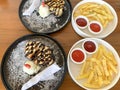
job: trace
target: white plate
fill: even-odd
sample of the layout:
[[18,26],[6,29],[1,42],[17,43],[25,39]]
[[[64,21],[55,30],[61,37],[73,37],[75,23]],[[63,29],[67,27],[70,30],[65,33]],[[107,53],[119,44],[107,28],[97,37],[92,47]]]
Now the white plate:
[[[80,40],[74,44],[70,50],[67,58],[68,70],[71,77],[76,84],[85,89],[90,90],[99,90],[97,89],[91,89],[83,86],[82,83],[84,81],[80,80],[78,82],[75,78],[78,74],[79,76],[79,73],[81,69],[81,64],[79,65],[72,62],[70,58],[70,52],[75,48],[79,48],[77,47],[82,48],[82,42],[88,38]],[[94,40],[99,44],[103,44],[101,45],[107,46],[105,47],[113,53],[118,64],[117,68],[118,72],[116,76],[114,78],[112,82],[108,85],[104,87],[98,89],[101,90],[107,90],[111,88],[116,84],[119,79],[120,75],[120,59],[118,53],[116,51],[110,44],[103,40],[95,38],[90,38],[90,39]]]
[[[72,25],[76,33],[83,37],[89,37],[100,38],[104,38],[111,34],[115,29],[118,23],[118,18],[116,13],[112,6],[106,2],[102,0],[82,0],[84,1],[80,1],[74,8],[72,14]],[[92,34],[86,29],[84,31],[79,29],[75,23],[74,19],[73,18],[74,11],[75,11],[77,7],[85,3],[87,3],[88,2],[94,2],[100,4],[104,4],[108,7],[109,7],[114,17],[114,18],[107,26],[103,31],[104,32],[99,33],[101,34],[96,35]]]

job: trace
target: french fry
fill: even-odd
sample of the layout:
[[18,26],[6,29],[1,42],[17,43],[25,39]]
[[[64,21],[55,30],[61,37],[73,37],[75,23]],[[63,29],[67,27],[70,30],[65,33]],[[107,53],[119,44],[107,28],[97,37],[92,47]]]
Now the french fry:
[[97,66],[95,66],[95,68],[97,72],[98,76],[102,76],[102,73],[99,67]]
[[88,72],[90,68],[88,67],[90,67],[90,63],[89,60],[87,60],[86,65],[84,71],[84,73]]
[[99,46],[97,53],[97,54],[96,58],[99,59],[101,58],[102,53],[101,46]]
[[103,26],[104,27],[106,27],[109,22],[108,20],[105,20],[105,22]]
[[89,76],[87,80],[87,83],[90,83],[94,77],[94,73],[95,72],[91,71]]
[[104,84],[103,83],[102,77],[99,76],[98,79],[98,83],[100,87]]
[[81,75],[82,75],[85,69],[86,63],[87,62],[84,62],[81,69],[80,74]]
[[104,85],[106,85],[110,84],[110,81],[109,80],[105,80],[103,81]]
[[117,62],[114,57],[114,55],[110,52],[109,51],[107,56],[106,54],[106,58],[108,58],[111,62],[112,60],[112,63],[116,66],[117,66]]
[[103,77],[105,74],[102,64],[101,62],[99,65],[100,70],[102,74]]
[[98,6],[98,4],[92,4],[94,5],[89,5],[85,8],[83,9],[86,10],[90,10],[90,9]]
[[108,64],[113,71],[117,74],[117,70],[113,64],[109,61]]
[[105,58],[104,60],[102,60],[103,69],[104,69],[106,77],[107,76],[109,76],[109,71],[108,73],[107,66]]
[[[113,74],[112,72],[109,76],[108,78],[107,76],[108,81],[110,81],[111,82],[113,78]],[[109,72],[110,72],[110,71],[109,70]]]
[[106,5],[103,5],[104,10],[105,8],[106,13],[108,13],[109,17],[108,16],[109,20],[111,20],[113,19],[113,16],[109,9]]
[[93,63],[94,62],[89,62],[90,66],[89,64],[90,68],[89,66],[90,70],[94,70]]
[[94,70],[94,78],[91,83],[95,84],[96,83],[98,82],[98,76],[96,72]]
[[110,69],[108,70],[111,77],[113,74],[113,70]]
[[78,80],[86,78],[88,78],[88,77],[90,73],[91,72],[87,72],[87,73],[77,76],[76,79]]
[[107,13],[111,14],[110,10],[109,9],[106,5],[103,5],[103,7],[106,12]]
[[117,63],[114,56],[112,52],[107,49],[106,48],[105,46],[101,45],[99,45],[98,48],[97,52],[90,57],[88,58],[87,59],[82,66],[81,70],[79,74],[76,78],[78,80],[85,79],[85,82],[82,84],[86,87],[91,88],[99,88],[104,86],[110,84],[113,79],[114,75],[116,75],[118,73],[117,70],[116,65],[117,67]]
[[101,87],[97,84],[84,83],[83,85],[86,87],[91,88],[95,88],[93,89],[98,88]]

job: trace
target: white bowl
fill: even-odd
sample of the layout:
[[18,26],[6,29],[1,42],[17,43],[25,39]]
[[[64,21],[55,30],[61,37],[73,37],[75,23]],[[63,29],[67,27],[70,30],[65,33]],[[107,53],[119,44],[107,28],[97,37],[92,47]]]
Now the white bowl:
[[[70,57],[73,62],[73,63],[78,64],[82,64],[86,59],[86,55],[85,51],[80,48],[75,48],[71,51],[70,56]],[[78,50],[82,52],[84,56],[82,60],[82,61],[79,62],[75,61],[72,57],[72,55],[75,50]]]
[[[98,44],[96,43],[97,42],[91,39],[87,39],[83,41],[85,42],[82,43],[82,47],[84,51],[88,54],[94,54],[98,49]],[[92,52],[87,51],[84,46],[84,45],[87,41],[91,41],[90,42],[94,43],[95,47],[95,50]],[[89,46],[90,48],[92,47],[90,46]]]
[[[87,17],[83,16],[79,16],[75,18],[75,22],[79,29],[80,28],[82,30],[88,27],[89,21]],[[85,20],[86,21],[86,25],[84,26],[79,26],[76,21],[78,20],[76,19],[78,19],[81,18]]]
[[112,52],[115,57],[116,62],[117,60],[117,66],[118,64],[117,68],[117,72],[118,72],[114,77],[111,83],[108,85],[98,89],[94,89],[88,88],[82,85],[82,83],[85,81],[81,80],[78,80],[80,81],[76,80],[76,76],[79,75],[81,68],[82,64],[76,64],[72,62],[70,56],[70,52],[75,48],[79,48],[77,47],[82,48],[82,43],[87,39],[84,39],[80,40],[73,45],[70,50],[68,54],[67,60],[68,70],[69,73],[73,81],[78,85],[86,90],[108,90],[113,87],[115,86],[115,85],[118,81],[120,77],[120,59],[118,53],[116,51],[110,44],[103,40],[95,38],[91,38],[89,39],[94,40],[98,43],[96,44],[101,44],[105,46],[106,48]]
[[[71,20],[73,28],[77,34],[78,34],[83,37],[87,37],[100,38],[104,38],[111,34],[115,29],[118,23],[118,18],[116,13],[112,6],[106,2],[102,0],[83,0],[79,2],[74,8],[72,14],[72,16]],[[111,11],[114,17],[114,19],[110,22],[109,23],[105,29],[104,27],[104,30],[100,33],[96,35],[91,33],[92,32],[89,32],[87,28],[84,30],[79,29],[75,23],[75,18],[74,20],[73,15],[78,6],[82,5],[83,4],[88,2],[94,2],[99,4],[103,4],[107,6]]]
[[[103,31],[103,27],[101,23],[97,21],[91,21],[88,26],[88,30],[93,34],[95,35],[96,33],[98,35],[99,34]],[[90,26],[91,24],[95,24],[99,25],[100,29],[101,30],[96,32],[92,30]]]

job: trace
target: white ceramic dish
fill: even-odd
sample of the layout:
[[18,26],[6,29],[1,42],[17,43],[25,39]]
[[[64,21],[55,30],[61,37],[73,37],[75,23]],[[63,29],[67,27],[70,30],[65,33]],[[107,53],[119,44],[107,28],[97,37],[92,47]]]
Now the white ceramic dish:
[[[73,62],[73,63],[78,64],[83,64],[81,63],[85,62],[86,58],[86,54],[84,50],[81,48],[74,48],[71,52],[70,57]],[[77,50],[78,50],[83,53],[84,57],[80,62],[76,62],[72,57],[72,53]],[[78,57],[78,54],[77,55]]]
[[[82,44],[83,51],[84,49],[86,53],[89,54],[93,54],[97,51],[98,47],[98,45],[95,41],[90,39],[88,39],[84,40],[84,42]],[[95,50],[92,52],[88,52],[85,48],[84,46],[85,42],[86,42],[89,41],[93,43],[94,43],[95,47]],[[90,48],[92,47],[90,46],[89,46]]]
[[[75,22],[78,27],[79,28],[83,30],[84,29],[88,27],[89,21],[87,17],[83,16],[79,16],[75,18]],[[81,18],[85,20],[86,21],[86,25],[84,26],[80,26],[76,23],[77,19],[78,19]]]
[[[103,27],[101,23],[97,21],[91,21],[88,26],[88,30],[95,35],[96,35],[100,34],[103,30]],[[90,27],[91,23],[92,25],[93,23],[99,25],[100,27],[100,31],[96,32],[91,29]]]
[[[115,29],[118,23],[118,18],[116,13],[112,6],[106,2],[102,0],[82,0],[84,1],[80,1],[74,8],[72,14],[72,21],[71,19],[73,28],[74,29],[76,33],[83,37],[89,37],[100,38],[104,38],[111,34]],[[88,2],[94,2],[100,4],[104,4],[108,7],[109,7],[114,17],[114,18],[107,26],[104,30],[102,30],[104,31],[99,34],[95,35],[89,32],[87,29],[83,31],[84,30],[79,29],[75,23],[75,20],[73,18],[74,11],[75,11],[77,7],[85,3],[87,3]]]
[[70,50],[67,58],[68,70],[71,77],[75,83],[86,90],[108,90],[114,86],[118,81],[120,77],[120,59],[118,53],[116,51],[110,44],[103,40],[95,38],[91,38],[91,39],[96,41],[98,44],[102,44],[102,45],[106,46],[107,49],[111,51],[113,52],[111,53],[113,53],[118,64],[117,69],[118,73],[117,74],[109,85],[106,86],[98,89],[94,89],[88,88],[82,85],[83,80],[79,80],[79,81],[74,78],[78,75],[79,75],[81,67],[81,65],[78,65],[72,62],[70,58],[70,52],[75,48],[79,48],[77,47],[81,48],[80,47],[82,48],[82,42],[85,42],[83,41],[87,39],[84,39],[80,40],[74,44]]

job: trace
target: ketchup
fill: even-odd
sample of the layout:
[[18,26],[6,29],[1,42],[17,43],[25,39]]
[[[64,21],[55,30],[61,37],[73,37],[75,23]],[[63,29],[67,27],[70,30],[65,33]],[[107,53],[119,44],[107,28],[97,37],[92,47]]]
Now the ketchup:
[[46,2],[42,1],[42,6],[45,7],[45,3]]
[[74,61],[79,62],[83,61],[85,57],[83,52],[80,50],[76,50],[72,52],[72,57]]
[[27,69],[31,68],[31,65],[28,64],[24,64],[26,68],[29,68]]
[[81,27],[85,27],[87,25],[87,21],[83,18],[78,18],[76,21],[77,24]]
[[90,41],[86,41],[84,44],[84,47],[86,51],[90,52],[94,52],[96,50],[96,46],[95,46],[94,42]]
[[94,23],[90,24],[90,26],[91,30],[95,32],[99,32],[101,29],[100,25],[96,23]]

